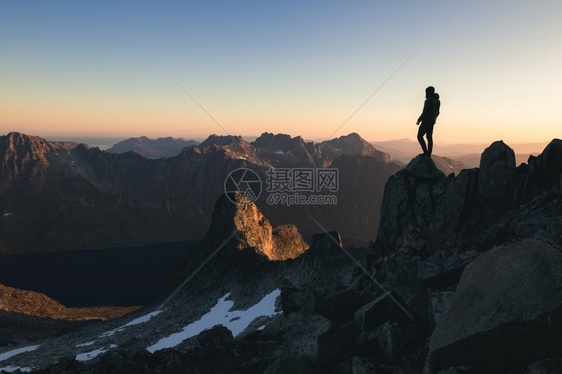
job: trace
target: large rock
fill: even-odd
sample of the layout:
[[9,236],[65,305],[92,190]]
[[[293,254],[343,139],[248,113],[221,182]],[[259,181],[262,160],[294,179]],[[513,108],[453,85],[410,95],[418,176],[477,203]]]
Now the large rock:
[[431,357],[445,366],[466,366],[481,372],[500,372],[527,365],[542,358],[562,356],[562,259],[562,255],[548,245],[532,240],[525,240],[494,249],[482,255],[466,267],[460,281],[451,307],[437,325],[431,338],[430,349]]
[[425,243],[434,224],[439,205],[447,189],[447,178],[444,173],[438,170],[431,159],[423,156],[417,156],[407,166],[389,179],[386,185],[380,215],[381,219],[376,244],[385,249],[397,249],[417,253],[425,250]]
[[529,199],[540,192],[554,187],[561,188],[562,166],[562,140],[558,139],[553,139],[538,157],[530,156],[528,163],[529,165],[529,170],[524,190],[524,197]]
[[203,241],[203,246],[213,249],[221,245],[236,231],[236,234],[232,240],[236,249],[241,250],[251,248],[258,254],[264,256],[273,261],[284,260],[297,257],[307,250],[308,246],[294,225],[283,225],[273,229],[269,221],[254,203],[250,202],[240,193],[236,192],[229,195],[222,195],[216,203],[212,221],[208,231]]
[[478,182],[480,194],[487,197],[497,197],[512,196],[516,185],[516,174],[515,155],[512,149],[502,141],[496,141],[483,151],[481,156],[479,178]]

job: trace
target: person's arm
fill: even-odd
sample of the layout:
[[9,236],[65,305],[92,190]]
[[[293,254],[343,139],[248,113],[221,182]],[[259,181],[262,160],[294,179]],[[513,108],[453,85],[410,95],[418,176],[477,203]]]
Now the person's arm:
[[418,126],[422,120],[425,116],[424,115],[428,112],[429,108],[429,100],[426,99],[424,103],[424,106],[421,114],[416,123]]

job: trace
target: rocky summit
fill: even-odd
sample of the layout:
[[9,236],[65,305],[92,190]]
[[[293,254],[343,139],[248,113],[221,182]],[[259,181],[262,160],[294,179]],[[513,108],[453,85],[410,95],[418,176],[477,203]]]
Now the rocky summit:
[[121,319],[93,324],[60,336],[2,349],[0,364],[13,370],[20,368],[41,373],[289,373],[553,373],[562,371],[562,157],[562,142],[554,139],[539,156],[530,158],[528,163],[516,168],[509,146],[497,141],[484,151],[479,168],[461,171],[457,176],[442,174],[430,158],[418,156],[389,179],[384,190],[378,234],[369,248],[349,248],[338,232],[321,229],[322,216],[308,215],[320,228],[307,249],[293,226],[274,228],[256,204],[220,197],[215,205],[212,221],[198,250],[179,266],[160,301]]

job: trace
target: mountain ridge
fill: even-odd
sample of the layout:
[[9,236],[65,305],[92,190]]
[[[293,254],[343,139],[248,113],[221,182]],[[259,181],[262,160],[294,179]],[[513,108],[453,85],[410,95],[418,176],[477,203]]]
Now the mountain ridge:
[[[241,168],[250,168],[257,172],[265,189],[268,170],[273,167],[292,168],[315,168],[328,166],[335,160],[322,152],[320,146],[305,142],[300,138],[291,138],[291,151],[286,153],[280,149],[260,146],[260,141],[253,145],[238,137],[223,137],[211,136],[199,145],[185,148],[175,157],[149,160],[134,152],[114,154],[83,145],[67,149],[33,137],[35,142],[23,142],[24,134],[1,137],[0,157],[3,161],[1,182],[0,209],[3,215],[0,227],[0,253],[71,249],[115,247],[170,241],[199,240],[207,228],[214,202],[224,190],[224,182],[231,171]],[[316,231],[315,225],[301,213],[309,207],[301,206],[282,207],[268,204],[265,195],[257,202],[266,212],[275,226],[290,221],[288,217],[297,217],[297,225],[306,236]],[[364,205],[361,209],[373,218],[368,222],[357,223],[357,230],[349,236],[361,237],[367,242],[378,220],[376,208]],[[392,162],[377,161],[376,169],[384,169],[381,175],[371,181],[379,191],[386,178],[400,166]],[[361,142],[356,148],[347,152],[366,159],[372,156],[361,154]],[[317,212],[330,210],[329,206],[310,208]],[[41,207],[41,215],[35,214],[37,207]],[[287,138],[276,134],[273,139]],[[14,143],[10,138],[21,140]]]
[[[528,165],[515,166],[514,151],[501,141],[494,142],[482,153],[480,167],[462,171],[458,176],[443,174],[429,157],[418,156],[386,181],[381,210],[382,218],[375,242],[367,250],[344,247],[340,234],[324,230],[313,238],[311,247],[293,260],[270,261],[251,248],[256,245],[238,238],[230,249],[218,242],[208,242],[203,262],[182,264],[178,281],[158,303],[123,319],[74,335],[64,335],[52,341],[44,341],[30,353],[21,353],[8,361],[15,367],[33,362],[44,373],[64,370],[76,372],[116,369],[141,373],[186,371],[213,372],[228,371],[276,373],[288,369],[304,372],[483,372],[553,372],[562,368],[560,329],[562,325],[562,295],[559,288],[562,271],[562,239],[557,228],[562,222],[562,140],[555,139]],[[237,211],[254,224],[246,225],[244,236],[261,235],[260,216],[253,208]],[[224,238],[228,233],[222,225],[209,224],[208,238]],[[251,314],[267,301],[267,314]],[[225,211],[224,200],[215,206],[218,211]],[[89,349],[81,348],[84,341],[93,342]],[[223,214],[213,215],[219,222]],[[245,248],[237,251],[236,242]]]

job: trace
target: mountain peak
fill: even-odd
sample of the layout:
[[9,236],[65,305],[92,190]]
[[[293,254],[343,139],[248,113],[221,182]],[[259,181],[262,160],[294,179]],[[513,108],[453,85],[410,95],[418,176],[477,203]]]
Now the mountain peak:
[[442,171],[438,169],[433,160],[429,157],[419,155],[410,161],[403,170],[408,173],[417,177],[421,177],[431,179],[441,179],[446,177]]
[[4,152],[8,150],[14,151],[16,150],[37,153],[44,153],[50,151],[55,151],[57,147],[48,141],[40,137],[28,135],[17,132],[11,132],[6,135],[0,137],[0,150]]
[[161,137],[154,140],[144,136],[136,138],[130,138],[117,143],[105,151],[107,152],[120,154],[132,151],[146,158],[167,158],[177,156],[183,149],[199,144],[193,140],[186,140],[169,137],[163,138]]
[[343,154],[355,156],[358,155],[371,156],[382,162],[386,163],[391,161],[391,157],[386,153],[379,151],[357,133],[351,133],[347,135],[320,143],[320,147],[323,153],[334,159]]
[[265,132],[258,137],[255,141],[251,143],[255,148],[265,149],[273,151],[280,151],[287,152],[292,150],[295,145],[304,145],[305,143],[302,137],[298,136],[293,138],[289,135],[280,133],[276,134]]
[[220,135],[212,134],[205,140],[200,144],[200,147],[205,147],[213,145],[224,146],[229,145],[234,143],[239,144],[245,142],[241,136],[227,135]]

